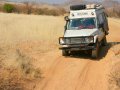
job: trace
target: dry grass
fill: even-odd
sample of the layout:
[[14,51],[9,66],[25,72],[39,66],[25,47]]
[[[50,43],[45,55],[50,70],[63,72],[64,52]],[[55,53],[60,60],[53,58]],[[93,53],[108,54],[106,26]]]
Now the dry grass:
[[[36,4],[31,2],[30,4],[30,2],[18,3],[14,3],[8,2],[10,3],[6,2],[8,3],[1,3],[0,1],[0,12],[13,13],[19,13],[28,14],[43,15],[59,16],[63,16],[66,12],[66,10],[62,7],[58,7],[53,5],[43,4]],[[7,9],[8,8],[10,9]]]
[[120,18],[120,10],[117,8],[120,8],[120,7],[119,3],[118,5],[113,6],[115,7],[106,8],[106,11],[109,17],[113,17]]
[[23,41],[43,41],[43,43],[48,41],[48,42],[53,44],[57,44],[59,42],[56,42],[59,36],[61,36],[63,32],[63,25],[64,27],[63,18],[61,17],[43,16],[39,16],[35,15],[37,16],[32,15],[28,16],[29,15],[22,15],[10,14],[6,14],[0,13],[0,29],[1,27],[0,34],[1,38],[0,39],[0,43],[11,43],[11,42],[13,43]]
[[[34,64],[37,59],[34,57],[37,55],[39,56],[46,52],[47,52],[50,50],[57,49],[58,43],[58,37],[62,35],[64,27],[63,29],[64,24],[63,17],[43,16],[28,15],[24,15],[8,14],[0,13],[0,57],[0,72],[3,72],[1,73],[0,74],[0,90],[30,90],[34,88],[34,84],[35,84],[37,80],[40,80],[42,76],[40,68],[36,67],[35,66]],[[31,83],[33,83],[32,85],[28,85]]]
[[19,48],[15,46],[14,47],[8,46],[3,46],[5,47],[0,47],[1,48],[0,53],[0,61],[1,63],[0,68],[0,72],[3,72],[1,73],[0,74],[0,90],[29,90],[29,88],[24,86],[25,85],[28,83],[29,83],[28,80],[32,82],[32,83],[36,83],[33,81],[36,80],[36,81],[41,79],[41,70],[39,68],[35,68],[32,64],[32,61],[34,61],[34,57],[33,59],[32,57],[28,55],[24,52],[21,51],[22,48]]
[[120,60],[119,62],[120,58],[120,45],[117,45],[113,47],[112,50],[113,51],[115,55],[112,59],[113,60],[112,63],[113,64],[112,67],[110,74],[109,83],[109,90],[120,90]]

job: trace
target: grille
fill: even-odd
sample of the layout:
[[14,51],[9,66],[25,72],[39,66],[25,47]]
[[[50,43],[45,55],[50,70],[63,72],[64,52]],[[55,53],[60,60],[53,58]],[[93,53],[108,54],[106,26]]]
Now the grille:
[[71,38],[71,43],[75,44],[73,43],[77,44],[82,43],[85,41],[84,38]]
[[66,44],[80,44],[85,43],[85,39],[83,38],[66,38]]

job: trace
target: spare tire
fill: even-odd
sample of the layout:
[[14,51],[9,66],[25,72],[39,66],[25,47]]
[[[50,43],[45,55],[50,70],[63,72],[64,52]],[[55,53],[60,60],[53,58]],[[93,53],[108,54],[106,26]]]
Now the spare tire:
[[70,10],[81,10],[86,9],[86,5],[72,5],[71,7],[70,5]]

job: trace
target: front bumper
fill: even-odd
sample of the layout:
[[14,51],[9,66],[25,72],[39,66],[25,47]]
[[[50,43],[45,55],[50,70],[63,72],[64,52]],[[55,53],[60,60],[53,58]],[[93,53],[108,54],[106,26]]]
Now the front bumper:
[[91,45],[63,45],[58,49],[63,50],[68,50],[73,51],[86,50],[91,50],[95,49],[95,45],[93,44]]
[[[77,50],[90,50],[95,49],[94,38],[94,36],[84,36],[80,37],[60,37],[59,40],[59,44],[62,46],[58,49],[64,50],[68,50],[72,51]],[[89,39],[93,42],[88,42],[87,43],[86,38],[91,38]],[[62,39],[62,42],[65,42],[63,43],[61,43],[61,42]]]

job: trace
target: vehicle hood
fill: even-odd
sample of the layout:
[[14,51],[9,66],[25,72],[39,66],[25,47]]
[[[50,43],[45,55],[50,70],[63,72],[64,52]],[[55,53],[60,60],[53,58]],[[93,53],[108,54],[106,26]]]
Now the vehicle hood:
[[92,36],[93,34],[93,36],[99,33],[97,29],[83,29],[81,30],[66,30],[64,36],[65,37],[74,37],[87,36]]

